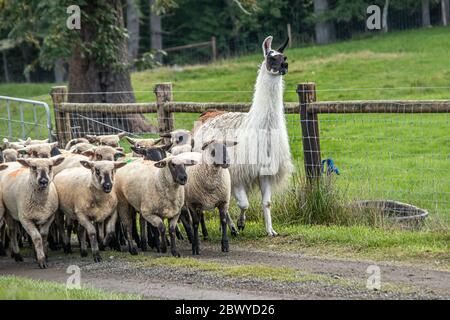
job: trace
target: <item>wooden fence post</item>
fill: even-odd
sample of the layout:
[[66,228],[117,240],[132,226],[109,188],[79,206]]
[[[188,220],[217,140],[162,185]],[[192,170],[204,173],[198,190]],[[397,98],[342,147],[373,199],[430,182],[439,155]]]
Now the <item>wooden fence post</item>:
[[216,37],[214,36],[212,36],[211,39],[212,56],[212,60],[214,63],[217,59],[217,54]]
[[54,107],[54,111],[56,128],[56,133],[59,144],[60,142],[60,147],[64,147],[67,142],[72,139],[70,118],[69,114],[62,111],[59,107],[60,103],[66,103],[68,99],[68,90],[67,86],[56,86],[51,88],[50,95],[51,95]]
[[[172,83],[164,83],[156,85],[154,91],[156,95],[157,110],[159,129],[159,133],[168,133],[173,131],[174,126],[173,121],[173,115],[164,104],[173,100]],[[165,137],[165,141],[168,143],[171,140]]]
[[316,180],[318,180],[321,174],[321,157],[320,148],[319,127],[317,114],[308,110],[309,104],[316,101],[316,88],[315,83],[301,83],[303,84],[298,84],[297,91],[299,97],[302,135],[303,148],[304,156],[305,172],[309,182]]

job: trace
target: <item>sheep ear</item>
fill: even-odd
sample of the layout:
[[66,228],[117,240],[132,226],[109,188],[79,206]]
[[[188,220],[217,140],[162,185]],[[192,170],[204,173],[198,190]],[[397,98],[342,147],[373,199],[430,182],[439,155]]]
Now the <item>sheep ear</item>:
[[97,136],[93,135],[86,135],[85,137],[88,141],[92,143],[97,141],[98,140]]
[[58,142],[52,142],[54,143],[50,143],[50,147],[53,148],[57,147],[58,146]]
[[22,158],[18,158],[20,159],[17,159],[17,163],[18,161],[22,166],[26,167],[30,167],[30,165],[28,161],[28,160]]
[[227,147],[232,147],[237,145],[238,143],[238,141],[226,140],[225,139],[224,143],[226,146]]
[[119,138],[120,139],[126,136],[127,133],[123,131],[124,132],[122,132],[117,135]]
[[131,150],[138,154],[145,156],[146,155],[146,151],[145,148],[139,148],[132,146],[131,145]]
[[116,152],[114,155],[114,160],[117,161],[120,157],[124,157],[125,155],[124,153],[120,152]]
[[161,137],[164,138],[171,138],[172,137],[171,133],[162,133],[158,135]]
[[95,154],[95,149],[89,149],[91,150],[87,150],[81,153],[83,155],[89,157],[93,157]]
[[272,36],[268,36],[263,42],[262,46],[263,50],[263,53],[265,57],[266,57],[271,50],[271,45],[273,38]]
[[114,168],[117,169],[124,167],[127,163],[128,162],[115,162],[114,164]]
[[124,148],[122,147],[116,147],[115,150],[120,152],[124,152]]
[[162,146],[162,150],[167,151],[169,151],[171,148],[173,144],[172,143],[168,143],[170,144],[164,145]]
[[214,140],[212,140],[205,142],[202,146],[201,150],[203,150],[207,148],[205,147],[209,147],[207,146],[214,142]]
[[23,148],[18,150],[17,150],[19,154],[25,155],[29,154],[29,150],[27,148]]
[[88,169],[92,169],[93,165],[94,166],[93,162],[89,161],[81,160],[80,162],[82,166]]
[[167,160],[161,160],[159,161],[154,164],[156,166],[154,167],[160,168],[164,168],[167,164]]
[[125,136],[125,138],[131,145],[135,145],[136,143],[135,139],[131,138],[132,137]]
[[53,162],[53,165],[56,166],[60,165],[65,159],[64,157],[56,157],[52,158]]
[[8,166],[7,164],[0,164],[0,171],[5,169],[9,167]]

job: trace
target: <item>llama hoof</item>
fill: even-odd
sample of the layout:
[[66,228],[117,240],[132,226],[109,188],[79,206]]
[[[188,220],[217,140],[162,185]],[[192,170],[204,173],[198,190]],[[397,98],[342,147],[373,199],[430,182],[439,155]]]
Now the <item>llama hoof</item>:
[[278,233],[272,229],[273,230],[271,230],[267,232],[268,234],[268,236],[270,236],[274,237],[278,236]]
[[222,241],[222,252],[229,252],[229,245],[228,241]]
[[200,253],[199,247],[197,246],[193,246],[192,250],[192,254],[195,255],[199,255]]
[[23,262],[24,260],[20,253],[16,253],[12,252],[11,255],[12,259],[13,257],[15,261],[18,262]]
[[43,260],[38,260],[38,265],[40,269],[47,269],[48,267],[48,265],[46,259],[41,259]]
[[181,257],[180,253],[176,250],[171,250],[171,252],[172,256],[177,257]]
[[94,260],[94,262],[98,263],[102,261],[102,258],[99,252],[97,252],[93,254]]
[[82,250],[80,251],[81,257],[87,257],[88,255],[88,254],[87,250]]
[[66,245],[64,245],[63,249],[65,254],[69,254],[73,253],[72,249],[70,244]]
[[245,227],[245,220],[243,218],[239,218],[238,223],[238,229],[239,231],[243,231]]
[[234,238],[235,237],[239,235],[239,231],[234,227],[232,227],[231,230],[231,234]]
[[129,253],[132,255],[138,255],[138,252],[136,247],[132,247],[129,249]]

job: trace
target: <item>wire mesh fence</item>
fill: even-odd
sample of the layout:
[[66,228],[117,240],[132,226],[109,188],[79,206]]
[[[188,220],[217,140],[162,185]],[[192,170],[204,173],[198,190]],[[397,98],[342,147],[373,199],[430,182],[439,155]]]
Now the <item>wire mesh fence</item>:
[[[328,165],[332,164],[339,173],[335,180],[337,188],[341,189],[350,200],[392,200],[411,204],[427,210],[434,217],[450,224],[450,145],[449,124],[450,100],[420,101],[340,101],[332,102],[302,101],[301,92],[297,90],[301,102],[285,102],[285,116],[292,156],[297,171],[302,175],[308,175],[308,164],[316,175],[326,174]],[[59,141],[90,134],[107,134],[125,131],[131,136],[156,137],[158,133],[178,129],[192,130],[201,113],[209,109],[216,109],[231,112],[247,112],[251,105],[250,101],[251,93],[246,91],[234,92],[248,102],[238,103],[215,102],[207,103],[179,102],[177,96],[186,96],[186,92],[171,91],[171,87],[158,96],[157,90],[156,102],[111,105],[103,104],[87,104],[55,103],[55,115]],[[147,126],[143,129],[132,122],[143,116]],[[198,98],[201,92],[191,92]],[[302,105],[308,113],[302,115]],[[123,123],[132,123],[128,128]],[[204,94],[212,94],[205,89]],[[314,142],[307,145],[309,139]],[[314,153],[318,157],[309,157]]]
[[11,140],[26,139],[30,137],[34,139],[46,139],[51,137],[51,131],[52,127],[50,110],[47,104],[42,102],[16,98],[3,96],[0,96],[0,130],[2,136]]

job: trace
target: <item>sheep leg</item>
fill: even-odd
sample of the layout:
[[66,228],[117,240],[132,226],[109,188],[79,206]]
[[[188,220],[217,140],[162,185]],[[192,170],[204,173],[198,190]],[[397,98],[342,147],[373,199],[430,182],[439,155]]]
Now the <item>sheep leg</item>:
[[176,236],[178,240],[184,240],[184,238],[183,234],[182,234],[180,229],[177,223],[177,226],[175,228]]
[[231,231],[231,235],[233,236],[237,236],[239,233],[228,211],[226,213],[227,224],[229,228]]
[[140,247],[142,251],[147,251],[147,223],[143,216],[141,214],[140,217]]
[[188,209],[185,207],[184,206],[181,210],[180,219],[186,232],[189,242],[190,243],[192,244],[193,240],[193,232],[191,226],[190,215]]
[[47,241],[50,230],[50,229],[53,225],[54,217],[53,215],[46,223],[40,226],[39,231],[42,238],[42,242],[44,254],[46,259],[47,259],[48,255],[48,248],[49,246],[48,241]]
[[9,237],[11,245],[11,257],[15,259],[16,262],[20,262],[24,260],[23,259],[20,253],[20,249],[18,243],[18,235],[19,223],[12,218],[11,216],[7,215],[5,215],[5,219],[6,223],[8,226]]
[[[145,219],[155,227],[155,240],[158,239],[156,242],[156,246],[157,252],[159,252],[166,253],[167,251],[166,234],[165,233],[166,229],[163,221],[159,216],[152,214],[148,212],[142,211],[142,214]],[[158,233],[159,235],[161,237],[158,237]]]
[[193,232],[192,251],[193,255],[198,255],[200,254],[199,245],[198,226],[199,228],[199,218],[201,214],[201,210],[190,210],[191,215],[193,223]]
[[[64,214],[62,211],[58,211],[55,215],[55,222],[57,226],[59,233],[62,238],[63,247],[64,253],[71,253],[69,231],[69,226],[67,229],[67,235],[64,229]],[[70,232],[71,234],[71,229],[72,225],[70,228]]]
[[106,234],[104,238],[103,237],[103,242],[102,244],[103,248],[107,247],[115,235],[115,229],[118,216],[118,214],[116,210],[109,218],[109,219],[106,224]]
[[78,224],[78,228],[77,233],[80,243],[80,253],[81,257],[87,257],[88,253],[87,252],[86,230],[81,224]]
[[203,240],[208,240],[209,238],[209,237],[205,221],[204,215],[203,211],[200,216],[200,222],[203,238]]
[[148,244],[152,249],[156,247],[156,242],[155,233],[154,229],[155,229],[150,223],[146,223],[147,229],[147,238]]
[[268,176],[261,176],[260,179],[260,186],[262,197],[262,203],[265,222],[266,231],[269,236],[276,236],[279,234],[273,229],[272,225],[271,210],[271,184],[270,180]]
[[31,237],[34,247],[36,254],[37,263],[41,269],[45,269],[47,268],[47,264],[44,251],[43,244],[43,240],[41,235],[37,228],[32,221],[22,218],[20,221],[22,225],[25,230]]
[[72,220],[66,216],[66,235],[64,241],[64,253],[72,253],[71,242],[72,233],[74,225]]
[[140,249],[141,239],[138,233],[137,226],[137,221],[136,216],[137,218],[137,213],[135,209],[132,206],[131,208],[132,226],[132,235],[134,240],[138,247]]
[[118,211],[118,212],[124,231],[130,254],[135,255],[139,254],[136,247],[133,243],[132,230],[132,226],[133,220],[131,208],[127,204],[120,201],[119,200]]
[[178,221],[178,217],[177,216],[172,218],[169,221],[169,230],[170,238],[171,254],[175,257],[180,257],[180,253],[178,251],[176,247],[176,238],[175,240],[176,234],[176,229]]
[[99,248],[97,238],[97,234],[96,229],[92,223],[87,219],[85,215],[81,214],[77,214],[77,218],[80,224],[81,225],[86,229],[90,242],[92,253],[94,258],[94,262],[101,262],[102,258],[99,252]]
[[239,207],[241,211],[240,216],[238,220],[238,229],[240,230],[244,230],[245,226],[245,219],[246,221],[245,211],[248,209],[249,205],[248,197],[244,186],[238,186],[233,189],[233,191],[234,195],[237,200],[238,204],[238,208]]
[[4,245],[4,236],[6,232],[4,224],[3,218],[0,218],[0,256],[6,256],[6,253]]
[[226,206],[223,205],[219,207],[220,220],[222,232],[222,236],[221,247],[222,252],[229,252],[229,242],[227,232],[227,211],[228,211]]

